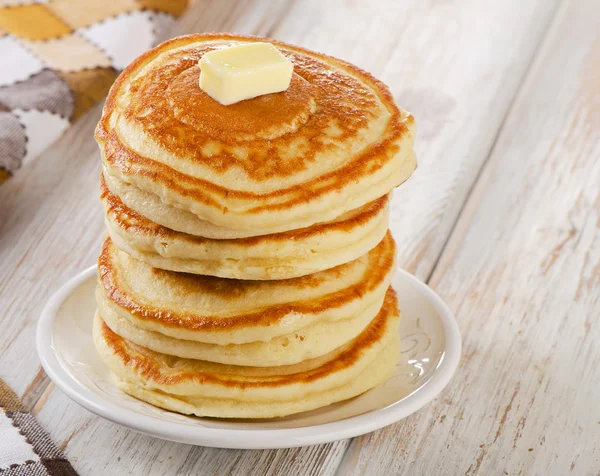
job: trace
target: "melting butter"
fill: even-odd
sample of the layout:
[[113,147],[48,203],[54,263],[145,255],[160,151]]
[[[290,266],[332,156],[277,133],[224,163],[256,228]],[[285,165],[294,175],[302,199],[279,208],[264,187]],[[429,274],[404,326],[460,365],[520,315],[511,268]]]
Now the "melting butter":
[[224,105],[228,105],[259,96],[284,91],[289,87],[293,70],[293,63],[270,43],[256,42],[238,45],[208,52],[199,61],[201,72],[199,82],[200,88],[215,100]]

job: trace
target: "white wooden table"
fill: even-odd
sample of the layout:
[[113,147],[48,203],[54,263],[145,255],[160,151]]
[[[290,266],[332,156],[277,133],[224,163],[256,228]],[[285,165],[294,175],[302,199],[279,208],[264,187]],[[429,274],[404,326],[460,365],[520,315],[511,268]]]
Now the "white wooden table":
[[103,221],[97,197],[100,159],[91,133],[99,117],[99,107],[79,121],[58,143],[0,188],[0,375],[14,388],[82,475],[247,475],[397,475],[600,475],[600,3],[596,0],[310,0],[302,1],[217,0],[199,1],[179,23],[173,34],[218,30],[266,35],[337,56],[364,67],[389,85],[399,103],[414,113],[419,129],[416,146],[420,169],[395,195],[391,226],[399,245],[401,265],[429,283],[455,310],[464,340],[464,356],[453,380],[440,397],[413,416],[373,434],[321,446],[272,451],[219,450],[166,442],[123,429],[80,408],[52,385],[42,371],[34,349],[35,324],[46,299],[68,278],[95,262],[103,234]]

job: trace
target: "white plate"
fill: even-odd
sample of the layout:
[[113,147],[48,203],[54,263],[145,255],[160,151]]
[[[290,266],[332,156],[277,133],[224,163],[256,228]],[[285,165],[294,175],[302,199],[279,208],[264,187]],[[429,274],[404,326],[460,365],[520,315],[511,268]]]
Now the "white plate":
[[129,428],[163,439],[211,447],[257,449],[293,447],[324,443],[360,435],[396,422],[418,410],[433,399],[447,384],[455,370],[460,357],[461,341],[458,327],[449,309],[432,290],[405,271],[399,269],[392,284],[397,291],[402,312],[400,332],[402,339],[402,354],[394,375],[385,383],[358,397],[313,411],[271,420],[225,420],[184,416],[154,407],[121,392],[113,385],[113,377],[96,354],[91,334],[92,322],[96,306],[94,296],[96,267],[91,267],[70,281],[55,294],[44,310],[38,325],[36,340],[38,353],[43,367],[53,382],[73,400],[92,412]]

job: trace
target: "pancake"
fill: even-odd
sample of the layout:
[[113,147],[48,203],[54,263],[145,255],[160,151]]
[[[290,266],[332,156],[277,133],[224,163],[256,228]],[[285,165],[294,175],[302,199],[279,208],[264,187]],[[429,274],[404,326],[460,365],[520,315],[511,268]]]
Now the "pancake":
[[184,358],[196,359],[232,365],[256,366],[265,367],[295,364],[310,359],[322,356],[341,346],[354,338],[364,330],[381,307],[382,303],[378,302],[359,316],[334,322],[327,321],[314,324],[290,334],[276,337],[267,342],[259,341],[241,344],[218,345],[174,338],[161,333],[136,327],[132,323],[109,308],[100,317],[113,332],[129,341],[157,352]]
[[[244,42],[266,41],[262,38],[228,34],[198,34],[169,40],[142,55],[123,71],[112,87],[95,135],[109,182],[130,184],[132,193],[126,197],[128,205],[139,214],[167,226],[175,222],[166,219],[171,208],[185,211],[180,231],[216,238],[247,237],[310,227],[316,223],[328,222],[378,199],[406,180],[417,166],[412,148],[415,129],[413,116],[397,107],[387,87],[364,71],[335,58],[271,40],[294,64],[294,73],[288,90],[224,106],[210,98],[198,85],[200,71],[198,62],[206,52]],[[143,200],[143,193],[154,195],[152,200]],[[202,222],[213,224],[203,230]]]
[[[170,205],[162,201],[158,196],[136,187],[104,172],[102,178],[103,183],[113,195],[117,196],[127,208],[157,224],[161,225],[172,230],[191,235],[214,239],[227,240],[285,232],[288,225],[276,226],[268,228],[257,228],[245,230],[221,227],[205,220],[190,212]],[[337,218],[339,219],[355,211],[351,211]]]
[[288,279],[313,273],[351,261],[368,252],[382,240],[387,231],[389,197],[385,196],[357,210],[349,212],[334,222],[282,233],[242,239],[220,240],[198,237],[177,232],[156,224],[128,208],[118,197],[112,194],[101,179],[101,200],[104,206],[107,228],[114,243],[130,255],[155,267],[175,271],[239,279]]
[[350,342],[324,356],[294,365],[264,368],[224,365],[197,360],[178,358],[149,350],[128,341],[117,335],[97,316],[94,322],[94,341],[101,358],[117,376],[121,390],[154,405],[181,413],[226,418],[271,418],[310,410],[353,397],[385,381],[393,372],[399,355],[398,314],[395,292],[390,288],[380,312],[365,330]]
[[268,342],[277,337],[296,333],[316,323],[333,322],[356,318],[370,312],[375,316],[393,275],[395,258],[395,244],[389,232],[378,246],[365,255],[349,263],[308,276],[280,281],[242,281],[172,272],[154,268],[119,250],[109,238],[105,241],[98,261],[99,283],[97,294],[98,309],[102,317],[110,312],[130,321],[134,327],[156,332],[178,339],[223,345],[256,342]]

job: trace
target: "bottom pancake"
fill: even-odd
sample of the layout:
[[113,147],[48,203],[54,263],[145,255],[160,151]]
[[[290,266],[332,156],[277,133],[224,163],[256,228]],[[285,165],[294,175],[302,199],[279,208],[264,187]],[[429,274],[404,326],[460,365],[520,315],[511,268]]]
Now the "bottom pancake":
[[363,332],[350,342],[323,356],[293,365],[261,368],[218,364],[199,360],[185,359],[158,353],[129,342],[116,334],[97,315],[94,325],[94,341],[102,359],[120,380],[119,386],[125,392],[154,405],[181,413],[224,418],[271,418],[311,410],[356,396],[385,381],[393,372],[400,352],[398,334],[399,314],[395,293],[390,289],[380,312]]

